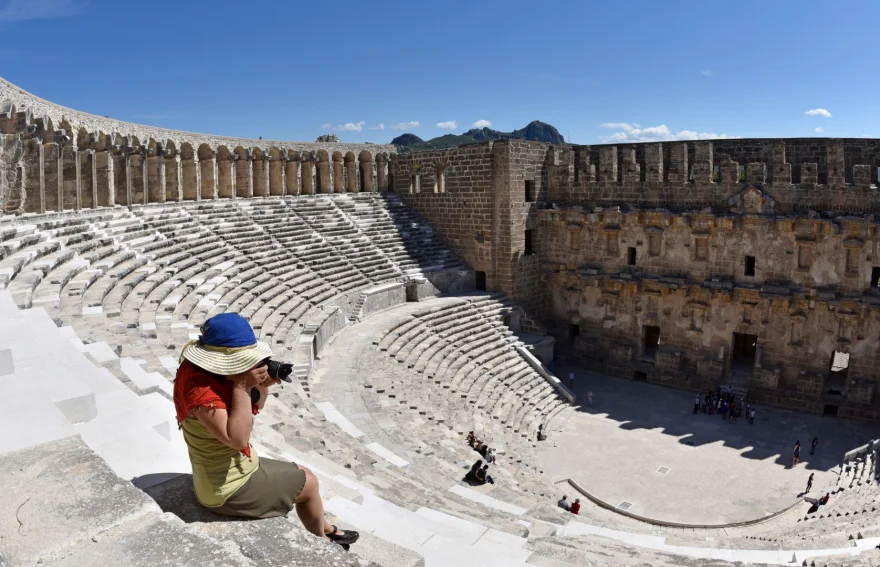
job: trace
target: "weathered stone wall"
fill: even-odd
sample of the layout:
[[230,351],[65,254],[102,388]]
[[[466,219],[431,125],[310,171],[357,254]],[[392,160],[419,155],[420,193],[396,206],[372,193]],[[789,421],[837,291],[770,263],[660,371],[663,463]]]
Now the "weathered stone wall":
[[549,189],[548,199],[559,203],[599,205],[634,205],[691,208],[708,206],[722,208],[727,206],[727,201],[741,191],[744,183],[760,185],[774,200],[775,209],[782,212],[836,211],[843,212],[873,212],[880,209],[880,195],[871,187],[877,183],[877,169],[880,164],[880,141],[859,139],[747,139],[732,140],[568,147],[553,150],[557,157],[546,173],[554,182]]
[[[582,207],[562,207],[538,211],[538,256],[545,267],[589,268],[602,273],[634,272],[682,278],[691,282],[722,281],[732,284],[759,288],[764,285],[832,289],[839,293],[862,293],[872,288],[872,269],[880,266],[880,228],[871,215],[758,215],[716,211],[671,212],[667,210],[608,207],[593,212]],[[754,275],[745,275],[746,259],[754,257]]]
[[[880,269],[880,231],[872,213],[880,211],[876,181],[880,142],[873,140],[761,140],[553,147],[535,143],[506,141],[453,150],[412,154],[395,160],[396,189],[478,269],[489,273],[488,288],[506,292],[539,318],[563,344],[572,345],[570,355],[602,371],[682,388],[697,389],[727,384],[746,389],[753,401],[817,412],[834,405],[842,416],[880,419],[876,397],[880,316],[880,290],[874,268]],[[423,174],[421,187],[409,181],[412,169],[436,168],[443,163],[446,183],[434,189],[433,178]],[[756,337],[754,356],[734,355],[734,333]],[[645,333],[648,326],[660,327],[660,347],[646,349]],[[850,355],[847,371],[830,372],[834,352]],[[526,231],[530,231],[532,254],[526,254]],[[754,258],[753,272],[746,257]]]
[[186,200],[387,190],[390,182],[388,164],[395,147],[389,145],[291,142],[243,139],[190,133],[128,123],[75,111],[38,98],[0,79],[0,134],[13,135],[19,140],[24,150],[12,167],[23,171],[6,190],[8,195],[3,211],[13,213],[76,210],[106,206]]
[[526,254],[526,230],[536,228],[536,202],[544,193],[544,162],[549,145],[516,141],[496,141],[462,147],[456,149],[408,154],[393,158],[394,187],[407,203],[420,212],[433,227],[438,230],[475,270],[485,272],[487,289],[505,292],[529,309],[540,303],[538,261],[534,252]]

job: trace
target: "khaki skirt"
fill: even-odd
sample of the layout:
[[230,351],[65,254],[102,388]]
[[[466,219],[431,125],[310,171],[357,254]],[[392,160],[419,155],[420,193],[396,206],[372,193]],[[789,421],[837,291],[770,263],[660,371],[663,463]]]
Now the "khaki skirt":
[[214,512],[220,515],[263,519],[287,515],[295,506],[295,501],[302,491],[306,481],[305,472],[297,467],[295,463],[260,457],[258,468],[240,488],[230,496],[222,506],[209,508]]

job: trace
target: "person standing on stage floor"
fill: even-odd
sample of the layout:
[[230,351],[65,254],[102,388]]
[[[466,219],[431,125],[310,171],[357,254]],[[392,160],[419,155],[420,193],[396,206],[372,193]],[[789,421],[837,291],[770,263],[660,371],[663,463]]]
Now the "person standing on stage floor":
[[819,441],[817,436],[813,438],[811,445],[810,456],[814,455],[816,449]]
[[696,415],[698,413],[701,403],[701,397],[699,393],[696,397],[693,412]]
[[575,376],[574,372],[570,372],[568,376],[568,383],[569,389],[573,389],[574,387]]
[[799,462],[799,458],[801,447],[799,440],[797,440],[793,451],[792,464],[793,469]]
[[588,402],[588,406],[591,407],[593,406],[593,393],[591,389],[587,394]]
[[807,485],[806,487],[805,494],[809,493],[811,489],[813,482],[814,477],[814,473],[811,473],[808,479]]
[[755,410],[753,407],[750,411],[749,417],[749,421],[750,425],[753,425],[754,423],[755,414]]

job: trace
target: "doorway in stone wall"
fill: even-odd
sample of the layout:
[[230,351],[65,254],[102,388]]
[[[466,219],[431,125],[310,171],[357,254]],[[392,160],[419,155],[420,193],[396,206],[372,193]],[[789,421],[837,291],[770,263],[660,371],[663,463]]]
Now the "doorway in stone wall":
[[482,291],[486,291],[486,273],[483,271],[475,271],[475,284],[476,290]]
[[644,356],[651,358],[655,355],[660,343],[660,326],[644,326]]
[[831,358],[828,374],[825,381],[824,388],[824,394],[841,395],[844,393],[847,380],[850,358],[850,354],[840,351],[834,351]]
[[758,337],[754,335],[739,333],[733,333],[733,346],[731,354],[731,375],[751,375],[754,367]]

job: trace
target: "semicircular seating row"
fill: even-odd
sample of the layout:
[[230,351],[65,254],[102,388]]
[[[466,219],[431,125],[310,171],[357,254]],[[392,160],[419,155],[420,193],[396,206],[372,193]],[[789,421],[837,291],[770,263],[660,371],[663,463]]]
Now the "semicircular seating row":
[[[443,247],[426,226],[399,204],[373,194],[138,207],[0,220],[0,280],[20,307],[42,306],[56,322],[73,325],[83,351],[144,397],[168,394],[180,347],[209,315],[235,310],[248,316],[260,336],[288,356],[305,320],[340,293],[415,274],[426,267],[460,266],[458,258]],[[599,529],[645,537],[656,533],[656,527],[595,507],[584,507],[579,518],[556,509],[554,487],[535,472],[534,443],[537,425],[564,418],[565,406],[546,382],[513,353],[514,341],[503,322],[508,307],[500,297],[475,294],[420,308],[376,340],[374,363],[388,371],[367,390],[378,402],[394,400],[399,422],[413,426],[388,434],[396,452],[409,460],[404,464],[391,462],[362,439],[345,434],[297,389],[287,389],[256,423],[255,436],[263,454],[304,462],[320,473],[329,510],[354,524],[372,525],[375,536],[425,554],[442,552],[433,547],[467,540],[467,552],[480,559],[480,549],[497,554],[501,564],[547,564],[560,560],[576,565],[627,563],[633,545]],[[866,503],[877,498],[876,482],[859,476],[831,506],[805,519],[786,514],[774,522],[714,535],[713,547],[779,549],[782,541],[793,546],[809,533],[817,545],[853,535],[873,536],[880,522]],[[468,424],[502,450],[491,493],[464,487],[458,481],[475,455],[449,423]],[[639,558],[657,565],[680,565],[676,553],[640,548]],[[755,541],[755,534],[774,534],[777,542]],[[858,524],[851,516],[859,508]]]
[[34,216],[24,222],[9,223],[0,233],[0,284],[6,284],[19,307],[42,306],[59,322],[71,322],[86,342],[104,342],[122,350],[121,355],[146,361],[147,368],[156,373],[177,367],[167,358],[192,338],[205,319],[221,311],[236,311],[249,318],[261,338],[279,348],[289,348],[313,311],[340,294],[409,277],[427,270],[461,267],[461,262],[422,221],[392,195],[344,194],[332,197],[227,201],[108,209],[71,214]]

